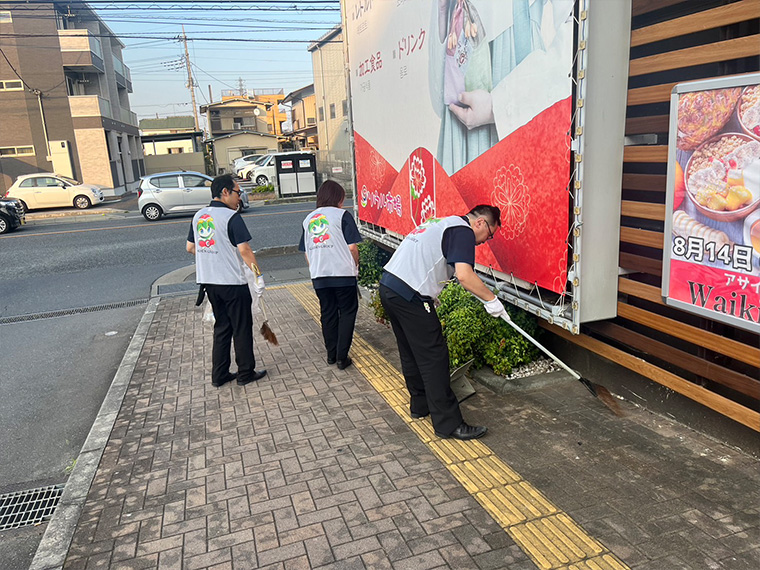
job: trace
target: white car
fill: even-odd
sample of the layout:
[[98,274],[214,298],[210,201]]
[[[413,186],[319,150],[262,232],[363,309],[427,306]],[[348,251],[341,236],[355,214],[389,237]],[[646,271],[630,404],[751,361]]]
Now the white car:
[[246,180],[252,180],[258,186],[263,186],[269,184],[274,184],[276,174],[275,161],[275,157],[294,154],[302,154],[312,152],[307,150],[300,151],[284,152],[265,155],[263,160],[244,167],[240,171],[238,176]]
[[232,171],[236,174],[243,168],[259,161],[268,155],[247,155],[242,157],[235,159],[232,166]]
[[[138,189],[138,207],[147,221],[156,221],[166,214],[186,212],[194,212],[208,205],[212,198],[211,191],[212,178],[199,172],[180,171],[154,174],[142,177]],[[246,210],[249,206],[249,198],[246,192],[241,192],[241,199],[240,208]]]
[[79,209],[86,209],[93,205],[102,203],[105,199],[100,185],[81,184],[75,180],[52,173],[37,173],[19,176],[7,192],[6,197],[20,200],[25,211],[42,208],[61,207],[73,206]]

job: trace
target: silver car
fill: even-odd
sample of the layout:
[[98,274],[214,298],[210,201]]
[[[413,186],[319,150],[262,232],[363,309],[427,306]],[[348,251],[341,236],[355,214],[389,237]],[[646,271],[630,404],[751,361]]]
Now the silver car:
[[[201,208],[207,206],[212,199],[210,187],[213,179],[207,175],[196,172],[189,172],[182,171],[155,174],[143,177],[138,188],[138,207],[147,221],[157,221],[165,214],[195,212]],[[242,209],[247,209],[249,205],[249,198],[247,192],[241,192],[241,201]]]

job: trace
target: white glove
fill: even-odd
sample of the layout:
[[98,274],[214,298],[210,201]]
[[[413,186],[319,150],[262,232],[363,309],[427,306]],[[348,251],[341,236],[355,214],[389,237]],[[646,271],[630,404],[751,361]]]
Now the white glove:
[[262,275],[258,275],[255,279],[251,284],[251,288],[258,296],[262,295],[265,289],[265,283]]
[[484,303],[484,308],[492,317],[497,318],[502,318],[506,317],[507,321],[509,318],[507,312],[500,300],[496,297],[490,301]]

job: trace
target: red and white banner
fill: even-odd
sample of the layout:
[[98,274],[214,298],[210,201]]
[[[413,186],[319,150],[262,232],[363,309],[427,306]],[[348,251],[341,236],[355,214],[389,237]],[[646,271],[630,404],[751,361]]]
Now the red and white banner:
[[566,288],[569,212],[572,44],[573,30],[573,0],[437,0],[430,2],[347,0],[345,4],[350,65],[359,219],[404,235],[428,218],[466,213],[477,204],[492,204],[502,211],[502,228],[492,240],[477,249],[477,262],[560,294]]

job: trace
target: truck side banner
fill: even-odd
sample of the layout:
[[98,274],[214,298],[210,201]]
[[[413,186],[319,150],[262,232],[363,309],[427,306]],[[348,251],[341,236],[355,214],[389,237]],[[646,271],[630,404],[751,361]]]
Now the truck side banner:
[[475,205],[486,203],[500,207],[503,227],[487,245],[478,248],[477,263],[560,294],[566,286],[570,197],[570,132],[572,120],[573,0],[344,0],[350,74],[359,220],[405,235],[428,218],[467,213]]

